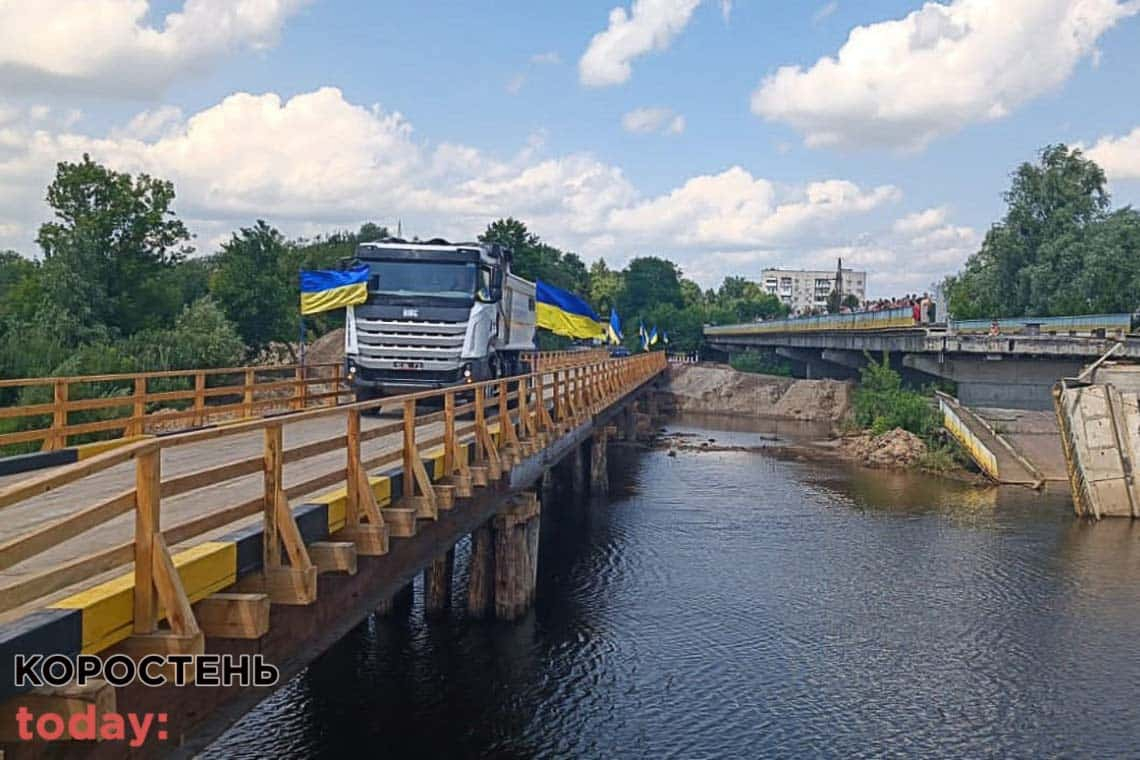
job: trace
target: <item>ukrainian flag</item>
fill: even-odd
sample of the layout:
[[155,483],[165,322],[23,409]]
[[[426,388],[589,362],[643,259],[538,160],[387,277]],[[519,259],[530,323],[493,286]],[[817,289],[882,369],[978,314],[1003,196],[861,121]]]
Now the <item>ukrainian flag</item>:
[[606,334],[605,327],[594,310],[579,296],[541,281],[536,281],[536,326],[548,329],[557,334],[580,339],[604,339]]
[[653,326],[649,334],[648,343],[651,346],[657,343],[658,339],[658,334],[656,326]]
[[345,271],[327,270],[308,271],[304,270],[300,272],[301,315],[313,314],[362,303],[367,300],[367,285],[370,269],[366,263]]
[[615,345],[619,345],[623,338],[620,320],[615,309],[611,308],[611,313],[608,328],[608,335],[610,342]]
[[643,323],[639,321],[639,332],[638,332],[641,344],[641,348],[643,351],[648,350],[648,343],[649,337]]

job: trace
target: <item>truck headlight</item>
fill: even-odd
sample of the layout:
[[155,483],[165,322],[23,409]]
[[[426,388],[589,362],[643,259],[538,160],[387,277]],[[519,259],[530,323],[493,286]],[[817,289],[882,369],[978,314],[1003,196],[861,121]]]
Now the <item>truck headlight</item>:
[[470,383],[472,382],[472,373],[470,365],[464,365],[462,374],[465,380],[465,382]]

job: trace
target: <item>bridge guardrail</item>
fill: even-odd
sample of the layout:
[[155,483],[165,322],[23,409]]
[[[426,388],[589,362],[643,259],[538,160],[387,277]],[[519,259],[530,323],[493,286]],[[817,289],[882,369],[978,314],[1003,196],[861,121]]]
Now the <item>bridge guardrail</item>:
[[[24,445],[30,450],[54,451],[67,447],[72,438],[111,433],[110,439],[135,437],[154,432],[170,432],[206,426],[218,421],[261,416],[276,411],[295,411],[316,406],[336,405],[352,395],[343,378],[343,365],[339,362],[301,365],[255,366],[37,378],[0,379],[0,389],[39,389],[52,400],[0,407],[0,424],[10,421],[29,423],[25,429],[0,433],[0,453]],[[535,352],[536,366],[554,368],[579,363],[585,358],[601,359],[608,354],[602,350]],[[96,412],[97,420],[71,421],[73,412]]]
[[914,318],[912,307],[885,310],[781,319],[731,325],[706,327],[704,333],[710,336],[836,330],[906,329],[918,324]]
[[[476,460],[499,466],[504,458],[531,456],[550,439],[582,423],[665,368],[665,353],[654,352],[621,359],[603,358],[576,352],[584,361],[573,365],[568,357],[547,357],[558,366],[514,377],[260,419],[137,441],[0,488],[0,510],[131,461],[136,465],[133,486],[5,541],[0,547],[0,570],[12,568],[127,513],[135,512],[133,539],[43,569],[24,573],[0,589],[0,612],[20,607],[132,562],[133,610],[129,628],[99,642],[97,649],[111,646],[131,634],[155,633],[163,610],[174,636],[194,637],[201,635],[170,548],[258,513],[262,514],[262,572],[291,574],[292,582],[306,587],[309,570],[315,595],[315,573],[288,502],[339,483],[345,483],[344,529],[348,535],[391,526],[393,531],[418,517],[434,517],[445,491],[428,477],[422,459],[425,450],[442,447],[443,478],[470,474],[464,445],[474,445]],[[264,437],[262,454],[163,479],[162,453],[197,443],[261,431]],[[215,508],[169,528],[161,520],[163,500],[261,474],[263,483],[258,496]],[[402,463],[401,500],[392,495],[396,507],[379,510],[368,477],[368,470]],[[343,415],[344,433],[284,448],[284,433],[298,423]],[[285,466],[344,449],[345,463],[285,487]],[[360,414],[383,407],[401,409],[401,420],[363,430]],[[365,454],[361,444],[394,434],[403,434],[399,447]],[[443,433],[426,437],[423,426],[443,422]],[[442,402],[442,411],[422,411],[426,401]],[[472,413],[472,421],[460,424],[459,415]],[[470,402],[458,404],[460,393],[472,396]],[[283,546],[289,565],[282,561]]]
[[[1103,336],[1114,335],[1121,337],[1132,330],[1132,315],[1127,313],[1121,314],[1104,314],[1046,317],[998,318],[997,322],[1000,334],[1030,334],[1034,332],[1051,335],[1066,335],[1091,334]],[[948,324],[948,328],[951,333],[969,334],[974,333],[988,333],[994,320],[990,319],[972,319],[968,320],[951,320]]]

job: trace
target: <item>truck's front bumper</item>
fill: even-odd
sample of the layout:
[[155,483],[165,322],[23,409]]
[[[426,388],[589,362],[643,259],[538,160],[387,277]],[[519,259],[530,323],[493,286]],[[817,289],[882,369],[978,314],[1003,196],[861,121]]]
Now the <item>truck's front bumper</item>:
[[376,397],[452,387],[463,383],[465,379],[462,368],[450,371],[374,370],[358,366],[349,366],[347,375],[350,385],[361,395]]

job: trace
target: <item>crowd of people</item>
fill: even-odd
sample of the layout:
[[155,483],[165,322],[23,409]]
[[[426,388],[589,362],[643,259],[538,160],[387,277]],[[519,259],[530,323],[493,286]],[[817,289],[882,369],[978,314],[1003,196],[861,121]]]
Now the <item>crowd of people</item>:
[[915,322],[931,323],[936,321],[937,313],[936,303],[928,292],[921,294],[907,294],[898,298],[885,298],[867,301],[860,307],[853,309],[845,307],[841,309],[841,313],[849,313],[859,311],[870,311],[874,312],[893,309],[912,308]]

